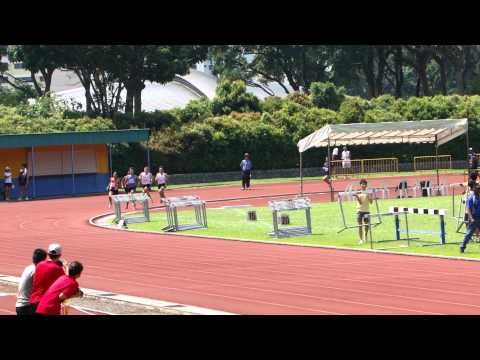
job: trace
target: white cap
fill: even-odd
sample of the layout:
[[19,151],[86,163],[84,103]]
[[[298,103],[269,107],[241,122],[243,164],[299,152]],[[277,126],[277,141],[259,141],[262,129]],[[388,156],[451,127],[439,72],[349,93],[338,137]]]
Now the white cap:
[[48,254],[53,255],[61,255],[62,253],[62,248],[60,244],[54,243],[52,244],[50,244],[48,248]]

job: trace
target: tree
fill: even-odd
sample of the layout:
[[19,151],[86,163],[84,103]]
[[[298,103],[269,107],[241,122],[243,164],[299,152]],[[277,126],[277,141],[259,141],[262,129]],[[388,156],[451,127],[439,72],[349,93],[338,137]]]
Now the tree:
[[122,71],[124,65],[118,61],[118,54],[113,46],[86,46],[64,46],[62,50],[63,52],[63,67],[68,69],[74,71],[79,78],[85,90],[87,113],[101,115],[104,117],[112,117],[121,108],[121,92],[124,88],[124,84],[119,75]]
[[246,92],[246,86],[244,82],[240,80],[231,81],[229,80],[222,80],[218,85],[216,91],[216,95],[212,103],[212,113],[215,115],[229,114],[234,111],[241,112],[260,112],[260,104],[259,100],[255,95]]
[[8,63],[2,62],[1,59],[3,56],[7,55],[7,45],[0,45],[0,74],[1,74],[8,69]]
[[122,64],[121,69],[118,73],[118,76],[125,85],[127,92],[125,108],[125,112],[139,114],[142,110],[141,97],[141,93],[145,86],[145,81],[150,81],[164,84],[173,80],[176,75],[185,75],[193,65],[205,59],[207,54],[207,46],[168,45],[118,45],[113,47],[113,51],[117,54],[116,62]]
[[323,82],[330,79],[329,70],[331,66],[331,53],[334,48],[330,46],[318,45],[281,45],[277,46],[261,45],[235,45],[231,46],[213,46],[211,56],[214,63],[214,72],[224,78],[235,80],[241,80],[259,87],[271,95],[273,94],[268,89],[268,83],[274,82],[281,86],[285,93],[291,93],[285,82],[295,91],[308,92],[312,82]]
[[310,85],[310,94],[312,101],[314,105],[321,108],[325,108],[337,111],[345,98],[345,91],[344,87],[336,87],[333,83],[329,82],[323,83],[315,82]]
[[[25,68],[30,71],[33,84],[38,96],[44,96],[50,92],[52,77],[55,70],[61,67],[63,61],[61,57],[62,52],[61,46],[43,45],[14,45],[8,47],[8,56],[11,61],[18,62],[23,62]],[[43,81],[39,81],[36,77],[37,72],[41,74]],[[12,82],[11,85],[16,87]]]

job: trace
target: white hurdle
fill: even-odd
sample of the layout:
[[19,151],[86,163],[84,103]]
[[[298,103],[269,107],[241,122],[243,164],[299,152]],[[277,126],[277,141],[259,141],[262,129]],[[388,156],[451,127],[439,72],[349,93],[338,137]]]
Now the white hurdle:
[[[440,222],[440,245],[445,245],[446,242],[445,237],[445,220],[444,218],[446,214],[447,210],[445,209],[418,208],[393,206],[389,208],[389,213],[405,213],[423,215],[435,215],[439,216]],[[396,221],[395,225],[396,229],[396,235],[397,239],[400,239],[400,224]]]

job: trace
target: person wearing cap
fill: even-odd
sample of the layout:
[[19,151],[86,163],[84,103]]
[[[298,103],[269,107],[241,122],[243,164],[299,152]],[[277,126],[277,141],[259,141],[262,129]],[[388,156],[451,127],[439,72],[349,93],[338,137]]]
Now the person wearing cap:
[[33,287],[30,302],[32,305],[33,310],[35,313],[40,302],[42,297],[52,284],[61,276],[65,274],[63,264],[60,260],[62,253],[62,247],[58,244],[53,243],[49,245],[47,253],[49,258],[37,264],[35,270],[35,275],[33,279]]
[[33,281],[35,270],[36,265],[47,258],[47,252],[43,249],[38,248],[34,250],[32,259],[33,263],[27,266],[24,270],[21,276],[19,283],[17,295],[16,306],[16,311],[17,315],[32,315],[34,312],[31,304],[30,303],[30,299],[32,291]]
[[36,310],[36,314],[47,315],[61,315],[61,306],[64,301],[71,298],[82,297],[83,293],[79,288],[77,280],[80,277],[83,270],[83,265],[77,261],[73,261],[68,266],[68,274],[60,276],[48,289],[43,296]]
[[250,159],[250,155],[247,153],[244,154],[244,159],[241,161],[240,166],[242,173],[242,190],[246,190],[250,188],[250,181],[251,177],[252,163]]

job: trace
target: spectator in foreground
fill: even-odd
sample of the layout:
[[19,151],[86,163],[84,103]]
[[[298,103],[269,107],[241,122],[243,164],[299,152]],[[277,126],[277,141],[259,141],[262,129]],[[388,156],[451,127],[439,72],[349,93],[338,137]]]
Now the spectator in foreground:
[[36,265],[35,274],[33,281],[33,287],[30,302],[32,304],[33,312],[36,312],[38,305],[40,302],[42,297],[52,284],[61,276],[65,274],[63,264],[60,260],[62,253],[62,247],[58,244],[50,244],[48,248],[48,259],[41,262]]
[[27,164],[23,163],[20,169],[18,178],[20,189],[20,195],[19,200],[29,200],[28,195],[28,175]]
[[33,263],[27,266],[24,270],[21,276],[18,288],[16,306],[16,311],[17,315],[30,315],[35,314],[31,303],[30,305],[30,299],[32,291],[33,283],[33,279],[36,265],[41,262],[45,260],[47,256],[47,252],[43,249],[38,248],[34,250],[32,260]]
[[252,163],[250,159],[250,155],[247,153],[244,154],[244,159],[241,161],[240,166],[242,173],[242,190],[248,190],[250,187],[251,172],[252,168]]
[[61,315],[61,306],[64,301],[71,298],[82,297],[83,293],[79,288],[77,280],[80,277],[83,270],[83,265],[77,261],[73,261],[68,266],[68,275],[62,275],[50,286],[43,296],[36,311],[37,314],[48,315]]

